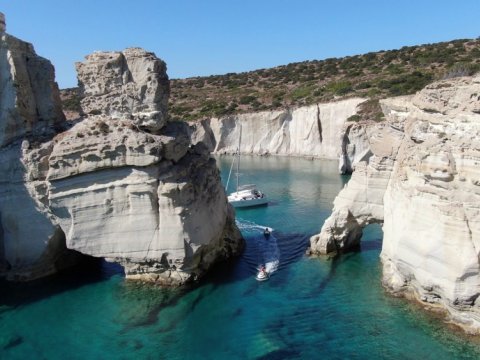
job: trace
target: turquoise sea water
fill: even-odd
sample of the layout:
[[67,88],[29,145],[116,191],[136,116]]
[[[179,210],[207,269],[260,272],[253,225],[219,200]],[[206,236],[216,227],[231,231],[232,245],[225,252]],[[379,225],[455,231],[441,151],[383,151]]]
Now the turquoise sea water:
[[[237,211],[238,222],[247,242],[244,254],[232,263],[218,265],[213,273],[190,291],[168,290],[132,284],[124,281],[119,267],[101,262],[92,264],[87,268],[24,286],[0,284],[0,359],[437,359],[480,359],[480,345],[459,334],[416,306],[386,294],[380,284],[381,269],[379,259],[382,237],[380,227],[367,228],[361,250],[330,260],[311,259],[304,256],[309,236],[317,232],[332,209],[331,202],[346,180],[336,173],[336,162],[281,158],[242,157],[242,183],[257,183],[271,198],[270,206]],[[257,266],[266,262],[275,263],[276,270],[267,282],[259,282],[254,279]],[[223,157],[219,159],[222,175],[226,179],[231,158]],[[275,229],[267,242],[261,233],[264,225]]]

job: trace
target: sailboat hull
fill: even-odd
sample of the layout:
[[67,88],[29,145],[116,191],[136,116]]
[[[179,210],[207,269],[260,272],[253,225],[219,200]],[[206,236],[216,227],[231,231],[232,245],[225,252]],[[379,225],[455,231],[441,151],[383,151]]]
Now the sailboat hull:
[[237,208],[249,207],[256,206],[264,205],[268,204],[268,199],[266,195],[256,189],[256,186],[252,184],[248,185],[241,187],[239,191],[233,193],[228,196],[228,202]]
[[266,197],[262,198],[254,199],[230,199],[230,196],[229,199],[229,203],[236,208],[240,208],[258,206],[266,205],[268,204],[268,200]]

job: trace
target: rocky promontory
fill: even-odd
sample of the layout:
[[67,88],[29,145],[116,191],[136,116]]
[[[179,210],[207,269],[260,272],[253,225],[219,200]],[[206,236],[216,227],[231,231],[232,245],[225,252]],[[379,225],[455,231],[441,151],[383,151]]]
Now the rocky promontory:
[[98,52],[86,57],[86,61],[77,64],[78,77],[82,94],[82,117],[74,122],[66,122],[61,109],[53,68],[49,61],[36,55],[31,45],[2,32],[0,54],[1,114],[0,153],[0,276],[12,280],[30,280],[56,272],[79,253],[118,262],[124,267],[127,278],[142,279],[167,284],[181,284],[201,276],[215,262],[239,253],[244,245],[241,235],[235,224],[233,208],[228,204],[216,164],[203,144],[190,144],[188,125],[168,121],[167,107],[169,86],[165,63],[153,54],[136,47],[119,52]]
[[370,138],[372,156],[367,163],[360,163],[348,184],[336,198],[332,215],[324,224],[320,234],[311,238],[311,251],[325,254],[349,249],[359,244],[363,226],[376,222],[383,224],[384,236],[381,257],[383,268],[383,282],[386,288],[394,293],[413,297],[427,306],[445,309],[451,321],[474,333],[480,333],[480,152],[480,75],[439,81],[428,86],[414,96],[386,99],[381,102],[387,120],[385,124],[378,125]]

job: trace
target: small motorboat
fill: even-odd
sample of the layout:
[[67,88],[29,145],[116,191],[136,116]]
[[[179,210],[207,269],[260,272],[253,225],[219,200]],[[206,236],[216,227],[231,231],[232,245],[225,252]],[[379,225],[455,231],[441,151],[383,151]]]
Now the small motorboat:
[[267,271],[266,271],[264,267],[261,267],[256,276],[256,280],[259,281],[265,281],[269,279],[269,275]]

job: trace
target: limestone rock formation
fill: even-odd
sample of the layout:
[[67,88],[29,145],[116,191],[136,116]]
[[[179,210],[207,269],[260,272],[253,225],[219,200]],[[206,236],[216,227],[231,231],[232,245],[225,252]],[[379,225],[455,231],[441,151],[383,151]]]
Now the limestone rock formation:
[[81,106],[84,113],[88,115],[104,115],[114,118],[123,118],[132,119],[135,125],[150,131],[159,131],[167,119],[166,111],[170,89],[168,77],[166,73],[166,64],[152,53],[147,52],[140,48],[129,48],[121,52],[96,52],[87,56],[85,62],[76,63],[81,95]]
[[[265,155],[307,156],[319,158],[336,159],[343,158],[349,154],[342,154],[341,146],[345,131],[344,125],[348,117],[355,114],[358,106],[364,99],[355,98],[337,102],[301,107],[293,110],[275,111],[268,111],[246,114],[233,115],[222,118],[213,118],[194,124],[195,130],[192,134],[192,143],[203,141],[216,154],[232,154],[237,150],[240,124],[242,128],[242,140],[241,151],[246,154]],[[361,155],[364,149],[358,149],[349,153],[353,156],[349,161],[356,164],[365,154]]]
[[[76,65],[85,96],[82,102],[84,112],[89,115],[74,124],[65,124],[60,108],[57,88],[53,80],[53,68],[46,60],[36,57],[31,46],[3,33],[0,59],[2,123],[0,159],[0,276],[12,280],[29,280],[53,273],[68,262],[64,257],[77,253],[100,257],[123,264],[127,278],[142,279],[167,284],[181,284],[202,275],[215,262],[239,253],[244,243],[234,221],[234,211],[227,201],[216,164],[203,144],[191,145],[186,124],[167,122],[168,79],[164,63],[152,54],[140,49],[130,49],[115,53],[96,53],[88,57],[85,63]],[[134,101],[132,106],[125,107],[132,97]]]
[[51,131],[52,126],[63,122],[64,118],[60,103],[58,87],[54,80],[54,69],[49,61],[36,55],[32,45],[22,41],[2,31],[5,27],[4,17],[0,21],[0,34],[1,38],[0,49],[0,83],[2,87],[0,94],[0,147],[7,145],[14,140],[26,135],[45,135]]
[[371,147],[369,140],[372,135],[371,132],[377,128],[369,123],[364,123],[346,122],[340,132],[342,134],[341,141],[341,150],[339,158],[339,172],[342,174],[351,174],[354,170],[356,165],[361,162],[366,161],[372,156]]
[[350,180],[334,200],[334,208],[332,214],[323,224],[320,234],[313,236],[310,240],[310,252],[324,254],[341,251],[358,246],[362,235],[362,229],[370,223],[382,223],[384,218],[383,209],[383,197],[390,178],[397,152],[404,135],[403,128],[405,115],[399,111],[408,104],[409,97],[401,97],[389,100],[391,111],[385,111],[386,121],[375,124],[362,132],[369,135],[367,142],[372,155],[365,161],[361,161],[357,164]]
[[[46,196],[48,187],[40,178],[39,172],[44,172],[51,145],[46,144],[35,144],[35,150],[28,152],[29,140],[35,139],[40,142],[52,136],[56,129],[64,120],[60,104],[58,88],[54,80],[54,70],[49,61],[36,55],[32,45],[5,33],[4,17],[1,13],[0,23],[0,107],[0,275],[19,280],[35,278],[55,272],[61,265],[59,259],[66,252],[64,236],[48,206]],[[30,168],[29,164],[35,164],[35,169]]]
[[480,95],[480,76],[445,80],[430,85],[413,97],[389,99],[381,103],[388,122],[371,137],[373,155],[368,164],[358,166],[350,182],[337,198],[332,216],[325,222],[320,235],[311,238],[312,251],[324,253],[358,244],[361,228],[370,222],[383,222],[384,237],[381,257],[383,265],[383,283],[392,292],[412,296],[431,306],[439,306],[447,310],[452,321],[471,332],[480,333],[480,179]]
[[392,292],[411,293],[423,302],[441,305],[449,311],[452,321],[473,332],[480,332],[480,165],[480,76],[473,78],[461,78],[454,81],[443,81],[430,85],[413,98],[414,108],[410,111],[406,126],[406,135],[398,153],[392,177],[384,197],[385,216],[384,223],[384,243],[381,256],[383,264],[383,282]]

